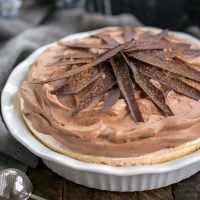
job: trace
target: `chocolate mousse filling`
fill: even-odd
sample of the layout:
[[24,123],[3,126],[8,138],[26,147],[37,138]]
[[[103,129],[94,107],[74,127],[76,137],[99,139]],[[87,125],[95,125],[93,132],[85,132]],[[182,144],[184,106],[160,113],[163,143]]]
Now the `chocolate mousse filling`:
[[[105,49],[110,48],[110,49],[93,60],[83,65],[78,66],[76,70],[69,70],[67,75],[63,78],[69,77],[75,80],[51,92],[57,95],[70,94],[70,89],[66,92],[67,88],[73,87],[72,93],[78,92],[85,87],[90,84],[94,85],[86,96],[82,98],[82,100],[75,110],[76,114],[81,110],[85,108],[99,95],[106,92],[108,90],[114,85],[114,75],[118,86],[128,105],[131,116],[135,122],[142,122],[143,119],[134,96],[132,85],[135,81],[140,87],[140,89],[144,91],[163,112],[167,116],[173,115],[169,107],[165,103],[164,97],[161,91],[155,87],[150,83],[149,79],[153,78],[160,83],[180,93],[190,97],[196,100],[200,100],[200,90],[188,85],[180,80],[181,76],[200,82],[200,72],[194,69],[188,64],[175,59],[183,50],[187,50],[187,44],[181,43],[171,45],[163,41],[159,43],[159,42],[168,32],[164,31],[152,37],[140,40],[135,41],[130,27],[124,27],[124,39],[125,43],[121,44],[108,44],[98,45],[92,44],[92,45],[72,43],[62,43],[63,46],[74,48],[101,48]],[[89,76],[94,72],[87,72],[92,68],[94,68],[90,71],[95,71],[94,67],[99,67],[99,64],[105,65],[101,75],[101,70],[96,70],[96,77],[100,76],[98,81],[96,78]],[[112,67],[113,71],[112,73],[111,69],[108,75],[105,71]],[[76,64],[78,60],[70,61],[70,64]],[[156,40],[157,45],[153,47],[152,43]],[[52,80],[46,80],[45,82],[57,80],[56,77]],[[133,73],[131,77],[128,66]],[[177,77],[170,74],[177,73]],[[146,47],[150,44],[150,49]],[[83,87],[79,88],[81,84]],[[129,62],[126,61],[130,58]],[[132,56],[135,59],[131,59]],[[74,77],[76,74],[78,77]]]
[[[172,42],[169,32],[165,30],[157,34],[149,32],[140,32],[139,36],[134,34],[135,30],[129,27],[124,27],[117,30],[120,34],[116,37],[115,33],[101,32],[88,38],[88,42],[83,39],[65,42],[60,41],[57,46],[46,51],[48,61],[45,61],[45,56],[41,56],[32,66],[29,72],[27,80],[22,83],[21,90],[21,95],[24,101],[23,113],[37,131],[51,135],[60,142],[72,150],[82,153],[93,155],[121,157],[136,156],[153,152],[162,149],[176,146],[200,137],[200,92],[200,65],[192,64],[185,58],[186,54],[194,58],[200,57],[200,49],[192,49],[190,44],[182,41]],[[177,110],[178,105],[185,110],[186,115],[180,114],[181,110]],[[33,99],[29,100],[31,94]]]

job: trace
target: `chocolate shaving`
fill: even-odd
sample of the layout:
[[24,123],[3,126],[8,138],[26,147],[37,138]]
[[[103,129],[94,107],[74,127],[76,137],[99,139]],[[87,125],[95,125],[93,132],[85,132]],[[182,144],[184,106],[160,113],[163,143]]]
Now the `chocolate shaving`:
[[124,40],[125,42],[133,40],[133,32],[131,27],[129,26],[124,26],[123,29]]
[[126,48],[124,48],[123,52],[129,52],[141,50],[162,50],[166,48],[166,46],[161,44],[157,42],[151,41],[142,41],[138,42],[135,42],[132,46],[128,45],[130,46]]
[[178,43],[170,44],[164,41],[160,41],[160,42],[153,40],[146,41],[142,41],[138,40],[140,41],[135,41],[135,43],[124,48],[123,52],[129,52],[139,50],[165,50],[166,53],[166,50],[170,51],[172,50],[179,49],[179,51],[184,51],[185,49],[190,47],[190,44],[188,47],[188,44],[184,43]]
[[199,90],[200,90],[200,83],[190,79],[188,79],[184,77],[180,77],[179,79],[185,83]]
[[92,103],[94,99],[103,93],[111,88],[115,83],[115,79],[112,73],[108,67],[104,72],[104,74],[98,79],[93,83],[92,87],[88,93],[81,99],[79,103],[76,107],[73,113],[73,116],[77,115],[82,109],[86,108]]
[[113,45],[113,47],[118,45],[119,44],[115,39],[110,36],[101,34],[100,34],[96,35],[96,36],[101,39],[105,42],[110,45]]
[[[168,58],[163,56],[165,56],[165,52],[156,51],[146,52],[141,51],[137,51],[129,55],[131,56],[138,60],[152,65],[168,71],[179,74],[185,77],[198,81],[200,81],[200,71],[198,71],[190,67],[189,64],[187,64],[183,62],[177,60],[167,59]],[[171,55],[173,55],[172,53],[171,51]]]
[[166,38],[167,38],[169,32],[166,28],[165,30],[163,30],[156,34],[149,33],[148,31],[143,33],[143,34],[140,35],[139,40],[144,41],[151,41],[160,42]]
[[128,105],[132,117],[136,122],[140,122],[144,121],[141,114],[135,98],[133,91],[132,82],[130,76],[128,67],[122,56],[123,55],[117,54],[116,56],[111,58],[111,64],[120,89]]
[[54,57],[54,58],[59,59],[85,59],[94,58],[95,56],[94,54],[84,51],[77,53],[71,53],[64,55],[59,55]]
[[[177,55],[175,55],[174,59],[178,60],[185,63],[188,63],[188,55],[189,57],[189,58],[193,58],[200,57],[200,49],[183,49],[179,51]],[[200,65],[198,64],[190,64],[191,68],[192,67],[196,65],[199,67],[200,67]]]
[[89,63],[65,72],[66,73],[59,74],[58,76],[56,75],[51,77],[51,78],[41,81],[35,81],[32,83],[45,83],[59,80],[65,78],[69,77],[78,73],[82,72],[91,68],[107,60],[111,57],[112,57],[119,52],[127,45],[132,41],[129,41],[129,42],[122,44],[121,44],[109,51],[108,51],[102,55],[101,55],[96,59]]
[[115,86],[109,90],[104,94],[104,98],[103,109],[102,108],[103,112],[104,112],[108,111],[110,107],[111,107],[116,103],[120,96],[120,90],[118,86]]
[[166,71],[161,70],[157,68],[157,69],[147,65],[141,63],[136,66],[139,67],[139,70],[141,74],[145,74],[144,75],[154,79],[159,82],[167,86],[173,90],[180,93],[193,99],[198,100],[200,99],[200,90],[197,89],[185,83],[177,78],[173,74]]
[[[75,74],[82,72],[91,68],[107,60],[115,55],[119,52],[127,45],[132,41],[129,41],[129,42],[122,44],[119,45],[111,50],[106,52],[102,55],[101,55],[96,59],[89,63],[76,68],[66,72],[67,73],[62,74],[62,77],[57,77],[60,79],[64,78],[64,77],[66,78]],[[57,79],[55,78],[53,79],[46,80],[46,82],[52,81]]]
[[66,71],[71,70],[72,69],[72,65],[66,65],[65,67]]
[[196,57],[199,56],[200,56],[200,49],[182,49],[181,52],[183,55],[190,55],[191,57],[191,55]]
[[160,40],[167,36],[168,36],[169,31],[167,29],[160,31],[160,32],[152,37],[156,40]]
[[160,92],[161,90],[163,94],[165,98],[166,98],[168,94],[171,90],[169,87],[160,83],[161,87],[159,88]]
[[152,33],[148,31],[143,32],[141,35],[139,35],[138,41],[154,41],[157,39],[153,38],[156,36],[154,35],[152,35]]
[[73,60],[68,60],[58,61],[55,63],[47,65],[45,66],[61,66],[68,65],[71,64],[69,65],[74,64],[81,64],[88,63],[92,60],[90,59],[71,59]]
[[82,66],[82,68],[86,68],[90,67],[89,68],[98,65],[96,64],[101,64],[99,63],[103,62],[112,57],[122,50],[123,50],[123,48],[130,44],[133,41],[129,41],[123,44],[120,44],[116,47],[111,50],[106,52],[102,55],[101,55],[96,59],[92,62],[88,64]]
[[[96,80],[100,77],[102,76],[103,72],[102,68],[98,67],[100,68],[94,68],[87,70],[83,72],[70,77],[68,80],[67,84],[64,85],[53,91],[52,90],[52,94],[61,95],[73,94],[78,92],[82,90],[90,84]],[[101,70],[101,74],[100,72]]]
[[170,109],[165,103],[165,99],[163,93],[158,89],[151,83],[149,78],[144,75],[144,74],[139,71],[135,64],[131,61],[123,54],[123,56],[126,62],[129,66],[133,73],[134,78],[136,82],[143,90],[152,100],[163,112],[166,115],[164,116],[168,116],[173,115]]
[[151,83],[149,78],[148,78],[144,75],[141,73],[139,72],[135,74],[135,80],[137,83],[143,90],[152,100],[163,112],[165,116],[172,116],[173,114],[170,109],[165,103],[165,98],[162,92],[158,89]]
[[63,46],[75,48],[88,48],[86,49],[91,48],[106,49],[112,49],[113,47],[113,45],[107,44],[88,44],[74,43],[62,43]]
[[137,71],[136,67],[132,61],[123,53],[121,51],[121,54],[123,57],[125,61],[130,68],[133,74],[135,74]]
[[172,48],[172,49],[176,49],[181,50],[190,49],[191,45],[191,44],[186,43],[182,43],[178,42],[180,43],[173,43],[171,44]]

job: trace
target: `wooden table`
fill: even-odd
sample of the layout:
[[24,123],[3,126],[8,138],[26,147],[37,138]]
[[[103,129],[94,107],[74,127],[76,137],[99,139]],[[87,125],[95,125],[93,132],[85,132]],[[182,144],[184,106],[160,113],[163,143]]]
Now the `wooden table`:
[[54,173],[41,163],[36,169],[29,169],[28,174],[33,184],[34,189],[34,193],[50,200],[200,200],[200,173],[197,174],[177,184],[170,186],[162,188],[149,191],[141,192],[132,192],[127,193],[113,192],[102,191],[85,187],[71,182],[59,176]]

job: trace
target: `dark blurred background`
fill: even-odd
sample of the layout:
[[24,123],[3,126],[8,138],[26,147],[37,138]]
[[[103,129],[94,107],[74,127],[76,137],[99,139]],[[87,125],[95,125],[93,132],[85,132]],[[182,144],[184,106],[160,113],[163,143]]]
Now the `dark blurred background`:
[[31,2],[47,4],[52,4],[56,5],[61,8],[79,7],[87,11],[92,12],[99,12],[105,14],[110,14],[114,15],[122,13],[130,13],[134,15],[145,25],[152,26],[156,26],[162,28],[168,28],[174,30],[184,31],[187,27],[192,26],[200,26],[200,0],[39,0],[35,1],[31,0],[24,0],[24,2]]
[[[57,9],[64,9],[77,8],[82,9],[89,12],[94,12],[101,13],[107,15],[116,15],[122,13],[130,13],[137,17],[144,25],[150,26],[154,26],[162,28],[168,28],[168,29],[181,31],[190,32],[194,35],[197,34],[199,37],[200,17],[200,0],[0,0],[0,12],[3,13],[4,11],[4,18],[5,16],[9,17],[9,15],[16,16],[17,14],[17,9],[24,7],[38,5],[38,4],[51,7],[51,12]],[[5,7],[1,6],[6,2],[11,5],[14,4],[12,9],[7,5],[8,12],[5,12]],[[11,10],[14,9],[13,14]],[[11,14],[7,14],[10,12]],[[17,6],[16,1],[18,4]]]
[[[71,8],[78,7],[90,12],[99,12],[105,14],[110,14],[114,15],[122,13],[130,13],[136,16],[144,25],[161,27],[162,28],[167,28],[175,30],[184,30],[187,26],[193,25],[200,26],[200,0],[25,0],[21,1],[24,5],[29,6],[38,3],[38,4],[55,5],[55,10],[56,7],[61,8]],[[0,2],[7,1],[12,3],[17,0],[0,0]]]
[[[109,14],[130,13],[136,16],[144,25],[161,27],[162,28],[167,28],[175,30],[184,30],[186,26],[193,25],[200,25],[200,0],[103,0],[105,1],[99,0],[88,0],[86,4],[86,9],[90,11],[102,12],[106,13],[106,9],[105,6],[109,4]],[[90,4],[94,4],[94,7],[91,7]],[[103,4],[103,2],[107,2],[107,4]]]

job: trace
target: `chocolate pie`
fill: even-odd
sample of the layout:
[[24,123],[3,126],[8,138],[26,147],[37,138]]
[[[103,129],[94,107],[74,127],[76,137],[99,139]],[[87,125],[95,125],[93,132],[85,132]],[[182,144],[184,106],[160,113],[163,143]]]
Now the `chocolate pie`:
[[108,164],[106,165],[125,166],[151,164],[169,161],[196,151],[200,148],[200,45],[189,39],[167,30],[163,30],[159,32],[146,28],[139,28],[122,27],[102,29],[88,36],[59,41],[45,50],[30,67],[27,77],[21,84],[20,93],[21,110],[26,123],[35,137],[48,147],[67,156],[86,162]]

